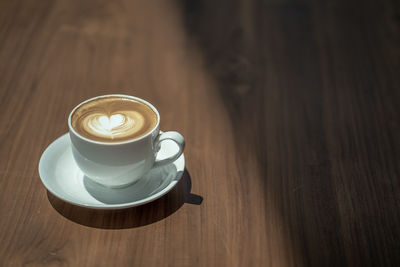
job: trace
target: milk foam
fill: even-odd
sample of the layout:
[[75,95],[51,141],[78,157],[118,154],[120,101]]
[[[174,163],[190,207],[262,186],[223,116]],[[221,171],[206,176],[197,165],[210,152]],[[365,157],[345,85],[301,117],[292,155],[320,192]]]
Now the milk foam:
[[90,115],[83,119],[82,127],[89,133],[96,136],[101,137],[112,139],[125,136],[132,135],[136,133],[143,127],[144,123],[144,117],[139,113],[135,111],[123,111],[123,113],[112,114],[111,116],[99,113],[90,114]]
[[107,97],[94,100],[84,104],[75,111],[71,118],[71,123],[74,129],[80,134],[90,139],[99,141],[112,142],[123,141],[142,136],[150,131],[156,126],[158,119],[156,114],[150,107],[143,103],[128,98],[112,97]]

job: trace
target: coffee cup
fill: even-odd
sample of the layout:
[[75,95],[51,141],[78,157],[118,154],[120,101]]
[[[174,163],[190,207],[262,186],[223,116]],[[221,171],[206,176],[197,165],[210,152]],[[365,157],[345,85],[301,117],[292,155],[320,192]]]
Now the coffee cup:
[[[144,176],[150,169],[166,165],[175,161],[183,152],[185,144],[183,136],[179,133],[174,131],[160,132],[159,128],[160,122],[160,115],[156,108],[150,103],[137,97],[119,94],[113,94],[94,97],[79,104],[72,110],[68,118],[69,133],[72,145],[73,156],[78,166],[87,178],[105,186],[114,188],[128,186]],[[156,157],[164,140],[171,140],[175,142],[179,149],[161,160]]]

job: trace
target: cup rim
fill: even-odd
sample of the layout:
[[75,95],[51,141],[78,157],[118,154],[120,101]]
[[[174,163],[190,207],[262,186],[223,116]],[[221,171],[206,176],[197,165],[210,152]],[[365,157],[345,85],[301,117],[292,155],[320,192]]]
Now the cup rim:
[[[101,145],[107,145],[111,146],[127,144],[142,140],[148,137],[149,135],[153,134],[156,129],[158,129],[160,122],[160,115],[157,109],[149,102],[141,98],[129,95],[123,94],[105,94],[107,95],[102,95],[90,98],[80,103],[73,108],[68,117],[68,124],[70,132],[71,132],[78,137],[90,143]],[[133,99],[144,104],[148,106],[156,113],[157,117],[157,122],[153,129],[144,135],[140,137],[128,140],[117,142],[105,142],[93,140],[83,136],[76,131],[72,126],[71,119],[72,115],[75,111],[77,109],[86,103],[100,98],[105,98],[108,97],[121,97]]]

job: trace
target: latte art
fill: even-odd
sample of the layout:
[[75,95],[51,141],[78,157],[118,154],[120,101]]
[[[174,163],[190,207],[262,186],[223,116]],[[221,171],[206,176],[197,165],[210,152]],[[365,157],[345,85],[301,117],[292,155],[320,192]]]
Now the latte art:
[[138,131],[143,127],[144,122],[144,118],[140,113],[133,111],[127,111],[123,114],[115,114],[110,116],[99,114],[93,114],[86,117],[83,121],[83,126],[87,132],[89,132],[94,135],[101,136],[113,139],[118,138],[118,136],[132,135]]
[[77,132],[85,137],[99,141],[115,142],[128,140],[142,136],[152,130],[157,123],[157,116],[153,110],[143,103],[131,99],[118,97],[108,97],[94,100],[84,104],[73,113],[71,122],[73,127]]

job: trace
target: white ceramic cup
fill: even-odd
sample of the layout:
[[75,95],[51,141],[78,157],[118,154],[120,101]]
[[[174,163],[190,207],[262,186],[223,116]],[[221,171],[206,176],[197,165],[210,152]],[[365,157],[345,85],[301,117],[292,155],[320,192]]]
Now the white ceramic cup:
[[[87,100],[81,103],[72,110],[68,119],[69,133],[72,145],[72,150],[75,161],[84,174],[93,181],[108,187],[123,187],[133,183],[145,175],[150,169],[171,163],[177,159],[183,152],[185,144],[183,136],[177,132],[173,131],[165,132],[160,132],[159,128],[160,120],[160,115],[156,108],[148,102],[142,99],[127,95],[114,94],[95,97]],[[71,116],[77,108],[89,101],[110,96],[129,98],[143,103],[150,107],[157,115],[157,123],[155,127],[144,136],[130,140],[119,142],[103,142],[92,140],[82,136],[73,129],[71,122]],[[179,147],[178,151],[161,160],[156,160],[156,156],[161,147],[160,144],[165,140],[173,140]]]

